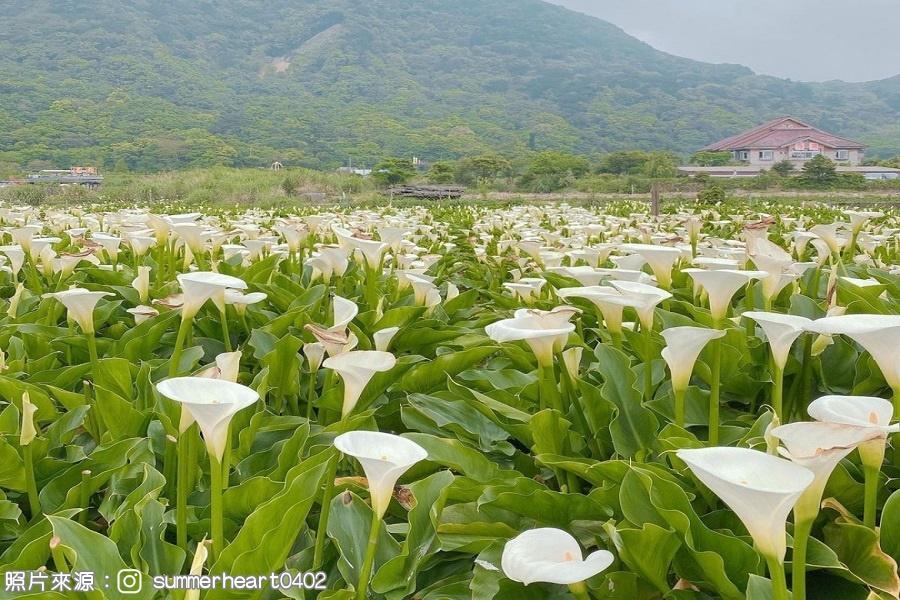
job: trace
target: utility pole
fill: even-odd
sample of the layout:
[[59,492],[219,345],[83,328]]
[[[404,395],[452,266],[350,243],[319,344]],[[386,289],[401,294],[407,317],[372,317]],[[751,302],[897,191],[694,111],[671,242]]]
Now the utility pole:
[[660,213],[660,189],[659,184],[655,183],[651,187],[651,211],[653,216],[658,217]]

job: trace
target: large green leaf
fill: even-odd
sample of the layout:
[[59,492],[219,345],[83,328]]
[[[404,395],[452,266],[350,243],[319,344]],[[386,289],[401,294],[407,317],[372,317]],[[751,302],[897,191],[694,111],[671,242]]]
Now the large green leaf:
[[658,427],[658,421],[654,414],[641,404],[641,395],[634,386],[635,380],[628,357],[621,351],[609,346],[601,344],[595,350],[595,355],[598,359],[597,370],[603,378],[601,389],[602,397],[616,406],[618,410],[609,426],[616,452],[625,457],[633,457],[639,453],[645,454],[655,446],[655,440]]

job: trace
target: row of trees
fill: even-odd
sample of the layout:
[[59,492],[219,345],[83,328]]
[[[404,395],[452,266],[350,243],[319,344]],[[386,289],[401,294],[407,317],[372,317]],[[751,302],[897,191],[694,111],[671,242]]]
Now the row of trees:
[[[610,153],[593,162],[586,157],[559,151],[545,151],[533,154],[527,161],[513,160],[498,154],[484,154],[452,161],[439,161],[432,164],[424,175],[428,182],[438,184],[457,183],[470,186],[493,186],[500,180],[507,185],[515,185],[523,190],[537,192],[549,192],[571,187],[577,180],[591,174],[632,175],[656,179],[677,176],[678,157],[671,153],[634,151]],[[387,186],[404,183],[416,178],[419,174],[410,160],[398,158],[386,158],[373,167],[373,177],[380,186]]]
[[[607,191],[621,191],[621,182],[626,182],[626,187],[645,189],[648,181],[672,180],[678,177],[679,156],[665,152],[624,151],[606,154],[593,161],[583,156],[557,151],[534,153],[527,161],[513,160],[498,154],[484,154],[452,161],[439,161],[431,164],[426,172],[419,172],[410,160],[399,158],[385,158],[374,167],[372,176],[378,186],[385,187],[404,183],[417,179],[436,184],[462,184],[472,187],[501,188],[540,193],[557,191],[568,188],[588,188],[593,184],[605,189],[612,184],[618,184],[616,188]],[[805,164],[801,172],[797,173],[793,164],[787,161],[774,164],[770,170],[761,174],[759,180],[765,180],[766,187],[777,186],[790,188],[803,187],[820,189],[837,188],[858,188],[866,184],[861,176],[838,173],[834,162],[823,156],[818,156]],[[724,154],[730,159],[730,153],[699,153],[692,158],[694,163],[709,166],[720,164]],[[706,185],[705,177],[699,177],[700,183]]]

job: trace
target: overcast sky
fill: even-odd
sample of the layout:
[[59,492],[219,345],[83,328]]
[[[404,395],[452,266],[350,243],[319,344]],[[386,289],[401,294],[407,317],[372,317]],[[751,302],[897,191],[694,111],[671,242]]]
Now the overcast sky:
[[658,49],[677,55],[710,62],[744,64],[759,73],[807,81],[842,79],[846,81],[862,81],[885,78],[900,74],[900,0],[547,0],[607,20]]

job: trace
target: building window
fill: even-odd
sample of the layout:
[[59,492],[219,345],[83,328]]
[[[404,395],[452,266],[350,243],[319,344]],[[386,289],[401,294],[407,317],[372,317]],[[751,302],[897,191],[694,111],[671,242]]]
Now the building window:
[[849,160],[849,150],[836,150],[835,155],[836,160]]
[[737,155],[738,160],[749,160],[749,151],[739,151],[738,150]]
[[765,161],[769,161],[773,160],[774,155],[772,150],[761,150],[758,154],[759,159]]

